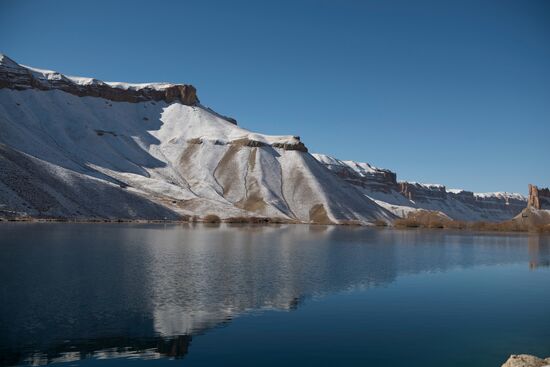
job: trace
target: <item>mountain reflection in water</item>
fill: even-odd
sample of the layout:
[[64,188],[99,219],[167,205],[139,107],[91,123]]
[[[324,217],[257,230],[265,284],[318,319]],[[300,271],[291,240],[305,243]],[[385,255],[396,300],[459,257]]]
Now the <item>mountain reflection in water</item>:
[[550,257],[548,237],[533,235],[476,234],[463,232],[396,230],[348,227],[291,225],[273,226],[241,226],[90,224],[17,224],[0,225],[0,266],[2,303],[0,307],[0,365],[39,364],[76,360],[89,357],[98,358],[137,357],[141,358],[182,357],[188,353],[192,336],[229,322],[238,315],[252,311],[296,309],[301,301],[310,297],[388,285],[401,275],[425,272],[441,272],[457,267],[466,268],[483,265],[523,263],[532,268],[548,266]]

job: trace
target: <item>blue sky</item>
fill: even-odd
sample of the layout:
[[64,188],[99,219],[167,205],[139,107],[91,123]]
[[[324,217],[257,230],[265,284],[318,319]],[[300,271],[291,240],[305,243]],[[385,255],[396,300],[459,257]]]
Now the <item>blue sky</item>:
[[398,179],[443,184],[450,188],[463,188],[475,191],[507,191],[526,192],[527,183],[550,186],[550,2],[545,0],[445,1],[438,0],[294,1],[47,1],[1,0],[0,5],[0,51],[21,63],[74,75],[90,76],[109,81],[168,81],[194,84],[203,103],[222,113],[235,117],[241,126],[264,133],[300,135],[311,152],[321,152],[341,158],[368,162],[397,171]]

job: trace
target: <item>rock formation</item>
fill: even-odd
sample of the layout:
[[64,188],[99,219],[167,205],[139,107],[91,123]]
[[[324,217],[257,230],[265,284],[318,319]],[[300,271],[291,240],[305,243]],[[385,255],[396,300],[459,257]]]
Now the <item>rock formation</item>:
[[398,190],[398,184],[396,180],[396,173],[389,170],[375,167],[367,163],[350,161],[344,161],[322,154],[312,154],[316,159],[331,171],[341,178],[352,184],[363,188],[367,188],[374,191],[389,192],[393,190]]
[[427,210],[440,212],[455,220],[477,221],[496,221],[509,220],[518,214],[526,205],[526,199],[523,195],[510,193],[475,193],[464,190],[448,190],[444,185],[397,181],[395,173],[387,169],[378,168],[367,163],[341,160],[322,154],[312,154],[316,159],[339,177],[360,189],[364,194],[400,217],[407,218],[411,211],[420,210]]
[[91,78],[79,78],[69,77],[56,72],[25,67],[18,64],[4,55],[0,55],[0,89],[5,88],[20,90],[32,89],[45,90],[57,89],[80,97],[84,96],[97,97],[118,102],[128,102],[135,103],[145,101],[164,101],[168,103],[177,101],[185,105],[196,105],[199,101],[194,86],[185,84],[154,83],[146,84],[109,83]]
[[424,184],[405,182],[399,182],[399,192],[408,199],[413,201],[420,200],[427,200],[431,199],[440,200],[444,200],[447,194],[445,186],[441,185],[429,184]]
[[529,184],[529,195],[527,205],[513,220],[523,226],[540,230],[542,229],[549,230],[550,224],[550,191],[548,188],[540,189],[535,185]]
[[519,355],[511,355],[507,361],[501,367],[545,367],[550,366],[550,358],[543,359],[530,355],[524,354]]
[[550,210],[550,188],[539,188],[535,185],[529,184],[529,188],[528,205],[529,208],[539,209]]

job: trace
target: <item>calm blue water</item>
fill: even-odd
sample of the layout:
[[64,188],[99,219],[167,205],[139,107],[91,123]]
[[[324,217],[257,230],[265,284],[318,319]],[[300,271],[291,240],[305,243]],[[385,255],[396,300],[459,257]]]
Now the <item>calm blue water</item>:
[[527,353],[550,357],[550,238],[536,235],[473,234],[464,232],[423,231],[290,225],[286,226],[208,226],[97,224],[11,224],[0,224],[0,365],[60,364],[68,365],[300,366],[500,366],[509,354]]

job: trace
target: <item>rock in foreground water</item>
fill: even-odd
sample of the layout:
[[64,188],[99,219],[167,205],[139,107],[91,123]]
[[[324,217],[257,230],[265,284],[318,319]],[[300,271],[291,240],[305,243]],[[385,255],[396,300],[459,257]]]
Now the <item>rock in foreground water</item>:
[[511,355],[509,359],[501,367],[541,367],[550,366],[550,358],[543,359],[530,355],[523,354],[519,355]]

